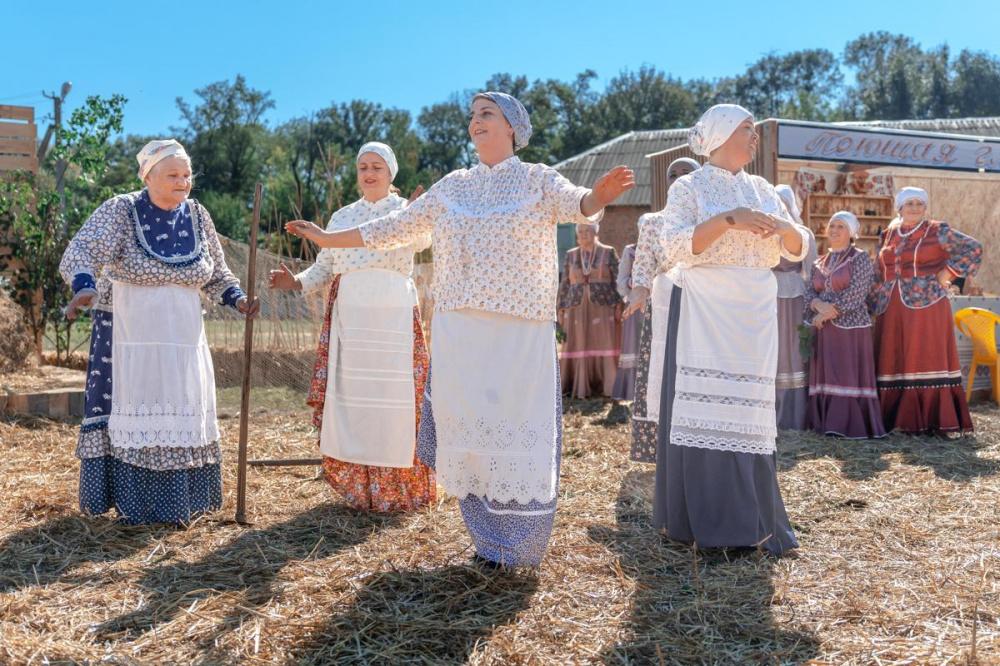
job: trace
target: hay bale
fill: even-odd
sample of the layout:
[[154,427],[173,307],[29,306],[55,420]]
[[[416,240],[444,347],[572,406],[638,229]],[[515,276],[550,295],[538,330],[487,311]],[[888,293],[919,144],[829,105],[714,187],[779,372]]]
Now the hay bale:
[[33,340],[28,328],[22,309],[17,305],[6,291],[0,288],[0,373],[10,373],[25,368],[32,360]]

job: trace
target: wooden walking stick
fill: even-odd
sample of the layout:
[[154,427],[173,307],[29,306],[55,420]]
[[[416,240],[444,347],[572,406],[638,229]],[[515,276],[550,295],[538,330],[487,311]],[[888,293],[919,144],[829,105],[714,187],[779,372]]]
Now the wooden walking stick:
[[[252,350],[253,340],[253,318],[248,314],[245,319],[244,352],[240,417],[238,464],[236,523],[247,525],[245,512],[246,502],[248,427]],[[256,252],[263,184],[258,181],[255,187],[252,222],[250,229],[248,260],[247,291],[248,303],[253,304],[255,297]]]

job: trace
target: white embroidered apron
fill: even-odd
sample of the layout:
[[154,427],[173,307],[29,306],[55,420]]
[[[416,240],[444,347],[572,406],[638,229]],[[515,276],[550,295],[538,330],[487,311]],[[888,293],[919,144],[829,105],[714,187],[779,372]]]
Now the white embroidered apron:
[[331,317],[327,384],[319,449],[324,455],[349,463],[387,467],[410,468],[414,460],[416,423],[413,364],[413,309],[416,304],[416,289],[411,279],[395,271],[382,269],[365,269],[342,274]]

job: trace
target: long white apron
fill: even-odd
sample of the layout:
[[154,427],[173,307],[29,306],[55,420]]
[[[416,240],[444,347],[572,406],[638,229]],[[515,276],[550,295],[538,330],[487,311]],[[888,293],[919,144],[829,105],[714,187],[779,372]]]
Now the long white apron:
[[776,281],[770,269],[717,266],[696,266],[689,268],[675,268],[670,273],[671,280],[682,286],[676,357],[677,369],[670,438],[671,444],[743,453],[774,454],[776,436],[775,387],[778,353]]
[[214,369],[204,330],[201,301],[198,289],[173,285],[159,286],[143,286],[114,281],[114,320],[112,354],[112,408],[108,426],[112,446],[121,448],[170,447],[204,447],[220,438],[217,420]]
[[349,463],[386,467],[407,468],[413,466],[416,428],[413,358],[413,309],[416,304],[416,289],[411,279],[395,271],[380,269],[366,269],[342,274],[335,303],[331,313],[327,387],[319,447],[324,455]]
[[658,422],[661,396],[661,386],[664,364],[670,303],[673,285],[666,274],[660,273],[654,278],[650,294],[651,321],[650,354],[647,384],[646,413],[645,420]]
[[438,482],[451,494],[464,499],[468,494],[498,502],[550,502],[555,496],[558,481],[556,420],[557,368],[553,323],[482,311],[462,309],[435,313],[433,323],[431,389],[437,446],[436,467]]

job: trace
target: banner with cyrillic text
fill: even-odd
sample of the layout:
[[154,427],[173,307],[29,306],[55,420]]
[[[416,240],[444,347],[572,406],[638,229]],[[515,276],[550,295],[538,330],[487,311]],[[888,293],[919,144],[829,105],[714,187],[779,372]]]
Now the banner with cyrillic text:
[[896,165],[908,167],[987,172],[1000,172],[1000,138],[982,138],[899,130],[850,129],[827,124],[819,125],[780,122],[778,134],[778,156],[783,158],[873,164]]

